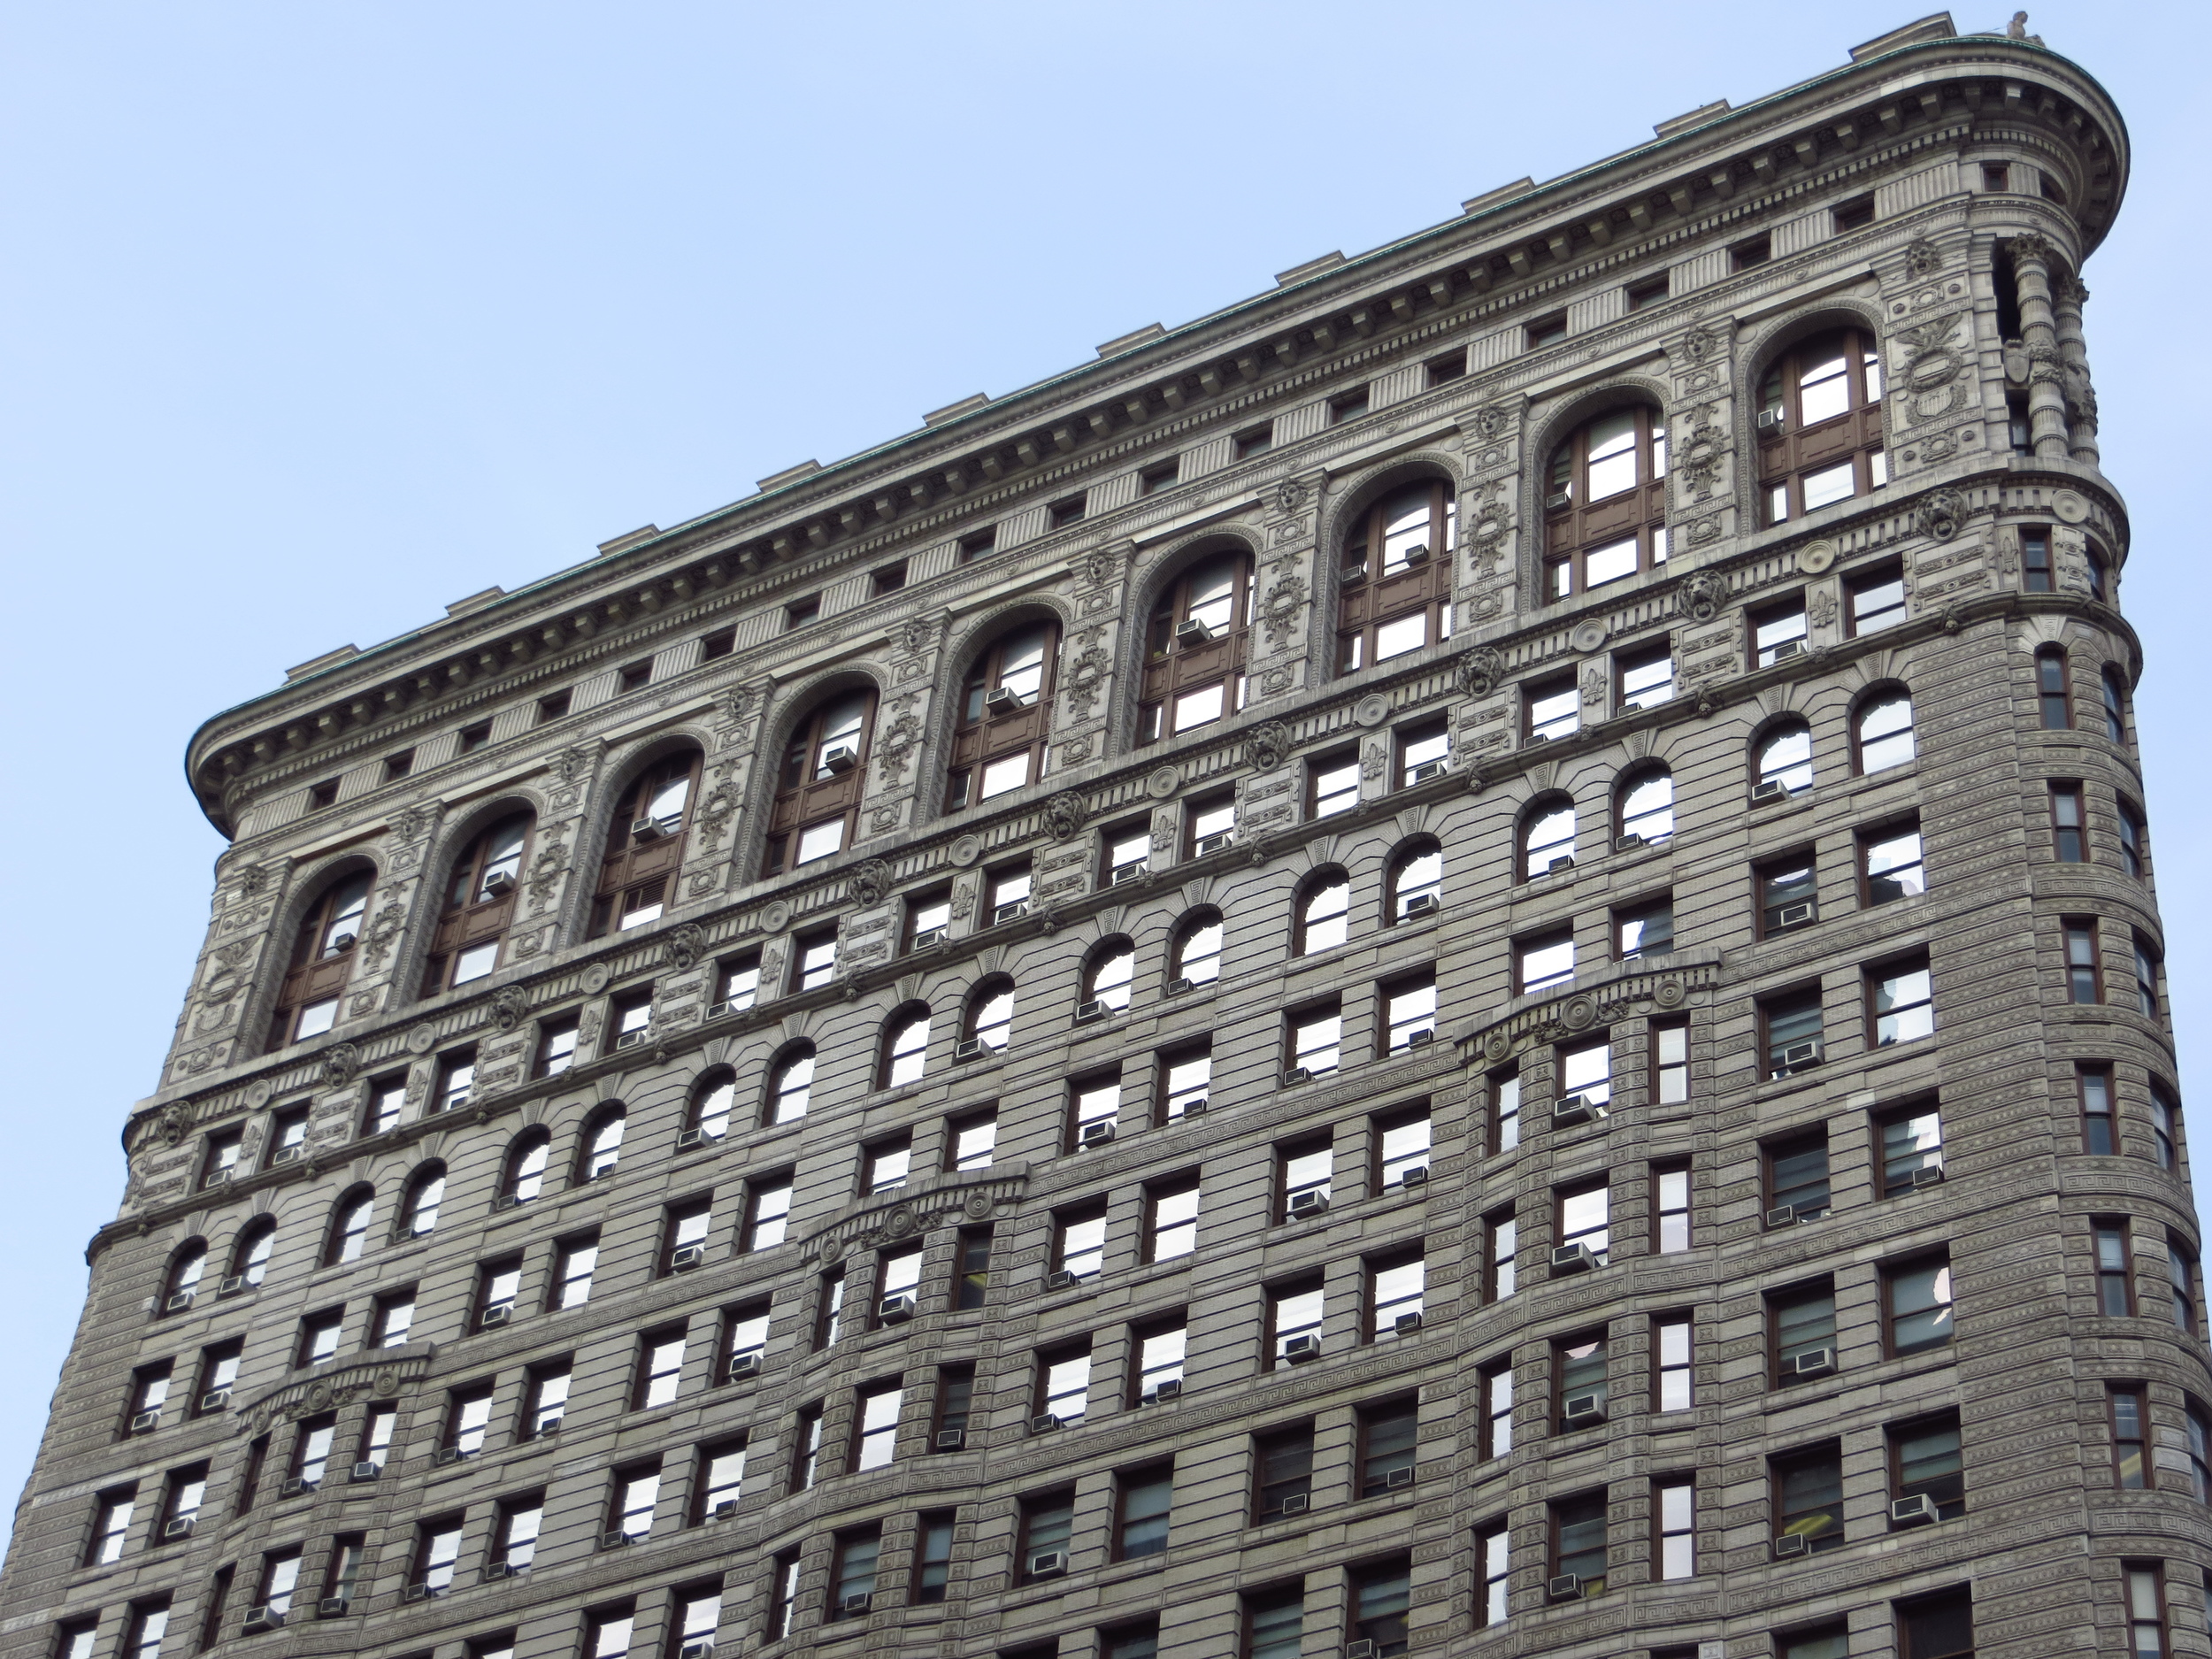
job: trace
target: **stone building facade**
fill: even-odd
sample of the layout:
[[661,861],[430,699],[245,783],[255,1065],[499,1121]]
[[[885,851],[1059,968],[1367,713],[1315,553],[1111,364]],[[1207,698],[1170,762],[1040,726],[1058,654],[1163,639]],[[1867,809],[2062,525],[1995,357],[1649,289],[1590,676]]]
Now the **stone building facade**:
[[1770,98],[1662,122],[1655,142],[1540,187],[1524,179],[1376,253],[1301,265],[1258,299],[1102,345],[1097,361],[662,530],[364,652],[344,647],[198,733],[189,776],[232,847],[160,1089],[130,1113],[124,1203],[91,1242],[92,1286],[0,1583],[5,1659],[165,1659],[190,1653],[475,1659],[811,1654],[993,1659],[1537,1654],[1606,1658],[2206,1653],[2212,1385],[2131,695],[2142,664],[2120,603],[2128,520],[2100,469],[2078,270],[2117,211],[2128,139],[2098,84],[2032,37],[1961,36],[1938,16]]

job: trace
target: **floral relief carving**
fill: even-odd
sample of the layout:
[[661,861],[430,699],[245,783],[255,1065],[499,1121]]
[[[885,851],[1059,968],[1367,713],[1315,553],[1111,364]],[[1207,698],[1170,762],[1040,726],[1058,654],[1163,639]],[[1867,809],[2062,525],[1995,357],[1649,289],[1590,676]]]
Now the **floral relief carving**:
[[1088,717],[1103,688],[1104,682],[1110,667],[1110,658],[1100,642],[1101,630],[1095,627],[1082,630],[1071,642],[1075,649],[1066,668],[1066,694],[1071,716],[1079,718]]
[[1593,708],[1601,706],[1605,702],[1608,687],[1607,676],[1604,669],[1597,664],[1592,664],[1586,668],[1581,679],[1581,696],[1584,703]]
[[380,968],[396,941],[404,919],[404,908],[395,898],[382,905],[371,920],[361,945],[365,967],[373,972]]
[[549,902],[559,879],[567,869],[566,850],[562,840],[566,826],[556,826],[549,832],[545,841],[533,858],[526,882],[531,896],[531,911],[534,915],[541,912]]
[[1261,614],[1271,648],[1279,647],[1290,637],[1297,624],[1299,613],[1307,603],[1307,584],[1294,570],[1281,576],[1271,586],[1261,604]]
[[1713,405],[1705,404],[1688,411],[1672,457],[1684,500],[1701,503],[1710,497],[1717,488],[1721,467],[1729,448],[1726,431],[1715,421]]

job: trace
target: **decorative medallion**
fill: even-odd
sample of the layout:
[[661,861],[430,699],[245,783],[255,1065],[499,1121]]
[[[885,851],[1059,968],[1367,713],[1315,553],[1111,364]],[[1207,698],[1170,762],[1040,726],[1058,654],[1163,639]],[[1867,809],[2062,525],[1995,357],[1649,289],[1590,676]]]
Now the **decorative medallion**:
[[1282,721],[1271,720],[1261,723],[1248,736],[1248,757],[1255,769],[1263,772],[1271,771],[1287,757],[1292,740],[1289,729]]
[[1686,998],[1686,988],[1678,979],[1669,977],[1660,980],[1653,992],[1654,1000],[1659,1006],[1671,1009],[1679,1006]]
[[984,847],[979,837],[972,833],[964,835],[956,840],[949,850],[949,858],[954,865],[964,868],[973,865],[979,858]]
[[1179,768],[1171,764],[1165,764],[1153,771],[1146,779],[1146,788],[1148,795],[1156,799],[1165,799],[1173,794],[1182,781]]
[[1512,1041],[1507,1032],[1502,1028],[1490,1033],[1485,1041],[1484,1047],[1485,1056],[1492,1064],[1501,1063],[1509,1057],[1512,1051]]
[[1505,672],[1505,661],[1502,653],[1492,646],[1478,646],[1462,654],[1455,665],[1455,678],[1462,693],[1478,698],[1490,695]]
[[662,938],[661,946],[664,960],[672,967],[680,971],[687,970],[695,965],[704,955],[706,941],[705,931],[696,923],[684,923],[674,928]]
[[2089,502],[2078,492],[2071,489],[2060,489],[2052,497],[2053,512],[2065,524],[2077,525],[2085,522],[2092,514]]
[[581,981],[583,988],[588,994],[595,995],[604,991],[611,979],[612,971],[607,963],[600,962],[590,964],[584,972]]
[[1835,564],[1839,550],[1832,541],[1819,540],[1809,544],[1798,552],[1797,562],[1799,569],[1809,574],[1823,574]]
[[1578,1031],[1587,1028],[1596,1018],[1597,1006],[1593,998],[1578,995],[1569,1000],[1561,1011],[1560,1020],[1570,1031]]
[[251,1110],[257,1110],[266,1105],[273,1094],[273,1085],[266,1079],[257,1079],[247,1086],[244,1094],[245,1104]]
[[772,902],[762,909],[757,917],[757,923],[763,932],[772,934],[780,933],[789,924],[791,917],[790,908],[787,902],[780,900]]
[[1570,639],[1574,649],[1586,655],[1597,650],[1605,643],[1609,632],[1606,623],[1591,618],[1577,624],[1571,633]]

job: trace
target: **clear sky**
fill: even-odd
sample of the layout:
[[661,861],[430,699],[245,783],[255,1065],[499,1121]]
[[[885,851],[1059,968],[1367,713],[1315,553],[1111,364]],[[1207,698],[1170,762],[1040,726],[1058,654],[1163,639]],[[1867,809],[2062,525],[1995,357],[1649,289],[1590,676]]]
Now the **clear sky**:
[[[217,840],[183,784],[180,753],[204,717],[277,686],[288,664],[397,634],[493,582],[513,589],[646,521],[671,526],[808,457],[829,462],[918,426],[921,413],[979,391],[998,394],[1090,359],[1095,344],[1155,320],[1172,325],[1271,287],[1272,274],[1334,249],[1355,253],[1455,215],[1461,200],[1527,173],[1542,180],[1650,138],[1651,124],[1723,96],[1740,104],[1846,62],[1847,47],[1911,20],[1913,5],[1729,0],[1322,6],[1304,0],[812,5],[637,4],[10,4],[0,23],[0,534],[14,619],[1,665],[7,800],[0,994],[9,1179],[0,1213],[0,1495],[25,1479],[85,1283],[81,1244],[120,1197],[119,1125],[152,1088],[204,929]],[[2151,664],[2138,704],[2184,1058],[2212,987],[2204,705],[2205,577],[2195,570],[2203,426],[2168,388],[2205,383],[2201,18],[2196,8],[2068,0],[2030,26],[2103,81],[2132,125],[2136,168],[2116,233],[2084,273],[2108,466],[2136,515],[2124,596]],[[2001,29],[2012,0],[1955,12],[1963,29]]]

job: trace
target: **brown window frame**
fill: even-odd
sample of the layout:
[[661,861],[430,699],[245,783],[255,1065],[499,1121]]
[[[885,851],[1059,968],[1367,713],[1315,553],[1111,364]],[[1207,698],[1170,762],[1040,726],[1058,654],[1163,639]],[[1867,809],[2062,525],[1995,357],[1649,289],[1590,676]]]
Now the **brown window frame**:
[[2032,657],[2039,729],[2046,731],[2070,731],[2075,728],[2070,655],[2063,646],[2046,643],[2037,649]]
[[[639,772],[629,782],[608,820],[587,936],[595,938],[620,930],[655,920],[668,906],[688,841],[688,833],[703,781],[703,752],[695,747],[664,757]],[[648,819],[641,816],[644,808],[680,782],[684,789],[675,811]],[[649,822],[651,833],[641,841],[636,828]]]
[[[775,788],[766,824],[762,875],[775,875],[803,867],[795,859],[804,833],[834,821],[841,826],[839,846],[823,858],[849,850],[856,839],[858,805],[871,763],[874,725],[879,708],[879,695],[871,687],[854,691],[834,691],[818,698],[785,741],[775,777]],[[820,778],[831,714],[856,697],[861,709],[855,758],[848,770]]]
[[[1457,538],[1456,491],[1447,480],[1433,478],[1406,480],[1369,504],[1341,542],[1338,567],[1338,612],[1333,672],[1340,677],[1376,666],[1379,630],[1417,616],[1424,618],[1421,644],[1394,652],[1388,660],[1398,661],[1443,642],[1448,636]],[[1425,494],[1426,541],[1413,545],[1426,549],[1422,557],[1386,572],[1386,527],[1394,516],[1410,516],[1414,496]]]
[[[943,811],[964,810],[981,801],[975,787],[986,768],[1020,757],[1027,757],[1023,788],[1035,784],[1043,775],[1050,737],[1063,630],[1056,620],[1030,618],[1001,629],[970,666],[963,680],[948,755]],[[1002,712],[994,712],[987,700],[1003,690],[1008,645],[1040,632],[1044,636],[1038,686],[1032,697]]]
[[[2155,1458],[2151,1455],[2154,1441],[2148,1409],[2147,1387],[2140,1382],[2108,1381],[2105,1384],[2106,1417],[2111,1464],[2116,1490],[2154,1490],[2157,1486]],[[2133,1401],[2136,1437],[2124,1437],[2118,1402],[2123,1397]],[[2134,1448],[2137,1479],[2133,1484],[2129,1483],[2127,1448]]]
[[[2099,1006],[2107,1002],[2102,962],[2102,939],[2099,918],[2093,916],[2070,915],[2061,917],[2062,941],[2062,961],[2070,1005]],[[2088,972],[2087,985],[2093,995],[2082,997],[2083,980],[2078,977],[2085,965]],[[2088,956],[2086,964],[2076,959],[2077,946],[2085,946]]]
[[[1851,500],[1863,500],[1882,486],[1875,481],[1873,457],[1886,454],[1884,405],[1886,386],[1870,393],[1867,372],[1870,357],[1878,380],[1882,380],[1878,342],[1870,332],[1857,326],[1827,330],[1794,342],[1762,368],[1754,406],[1763,419],[1778,408],[1783,415],[1778,425],[1767,421],[1755,434],[1757,521],[1762,527],[1804,519],[1809,510],[1804,505],[1803,481],[1807,474],[1826,471],[1847,458],[1854,468]],[[1804,369],[1839,347],[1843,354],[1847,390],[1846,410],[1807,426],[1801,417]],[[1771,497],[1778,488],[1784,491],[1785,511],[1777,516]]]
[[[498,969],[518,905],[524,874],[530,869],[536,829],[536,813],[527,810],[506,814],[477,833],[454,864],[447,879],[443,907],[434,927],[419,994],[426,998],[453,987],[449,975],[462,956],[488,945],[495,948],[493,969],[463,983],[474,984]],[[503,833],[521,826],[521,839],[511,858],[490,858]],[[488,893],[487,883],[497,877],[507,878],[500,891]]]
[[[266,1048],[272,1053],[301,1040],[298,1026],[301,1016],[310,1008],[333,1003],[329,1029],[343,1018],[342,996],[357,958],[358,932],[365,929],[370,902],[375,896],[375,872],[356,869],[328,879],[299,922],[270,1025]],[[355,933],[333,933],[349,914],[361,919]]]
[[1554,446],[1547,464],[1544,489],[1546,519],[1540,603],[1552,604],[1588,595],[1586,556],[1632,538],[1637,545],[1632,569],[1599,583],[1599,588],[1663,569],[1667,556],[1667,483],[1664,412],[1654,404],[1639,403],[1624,406],[1633,421],[1637,482],[1595,503],[1588,502],[1589,440],[1595,426],[1624,411],[1620,406],[1586,419]]
[[[1249,549],[1240,548],[1207,550],[1187,562],[1154,603],[1148,622],[1144,660],[1140,671],[1137,745],[1142,747],[1215,726],[1239,714],[1245,702],[1247,661],[1256,606],[1256,563]],[[1231,567],[1229,625],[1202,643],[1184,644],[1175,638],[1177,627],[1188,619],[1195,575],[1225,562]],[[1169,729],[1169,708],[1179,699],[1218,684],[1222,691],[1219,714],[1186,727]]]

